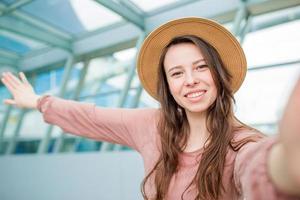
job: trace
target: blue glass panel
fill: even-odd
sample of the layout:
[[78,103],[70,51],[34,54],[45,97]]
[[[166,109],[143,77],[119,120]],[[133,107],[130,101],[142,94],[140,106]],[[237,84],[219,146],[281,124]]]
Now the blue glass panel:
[[0,86],[0,102],[2,105],[3,100],[9,98],[9,96],[10,96],[8,91],[4,86]]
[[50,1],[40,0],[36,0],[22,7],[21,10],[24,11],[29,14],[57,27],[68,33],[70,33],[74,34],[84,32],[85,30],[73,9],[69,1],[65,0],[59,1]]
[[31,49],[29,47],[10,38],[3,36],[0,35],[0,48],[11,51],[15,52],[19,54],[22,54],[27,52]]
[[113,107],[117,106],[117,104],[120,94],[118,93],[112,93],[111,95],[99,96],[98,95],[95,99],[95,103],[100,106],[109,107]]
[[55,73],[56,78],[55,81],[56,79],[55,86],[59,86],[61,84],[63,76],[64,70],[63,66],[62,68],[57,69],[56,68]]
[[99,150],[100,144],[101,143],[92,140],[86,139],[82,139],[77,147],[76,151],[79,152],[83,152],[94,151]]
[[1,0],[0,2],[2,2],[8,5],[16,2],[18,0]]
[[24,140],[26,141],[21,141],[17,142],[15,153],[16,154],[23,154],[32,153],[36,153],[40,141],[36,140],[30,141],[28,141]]
[[49,90],[50,88],[50,73],[48,72],[40,74],[39,74],[36,79],[35,86],[35,90],[38,94],[42,94],[44,92]]
[[134,94],[128,93],[127,98],[126,96],[126,100],[124,106],[126,108],[130,108],[133,104],[133,103],[135,100],[135,92]]
[[73,68],[71,74],[71,79],[75,79],[76,80],[80,78],[80,75],[81,69],[77,68]]

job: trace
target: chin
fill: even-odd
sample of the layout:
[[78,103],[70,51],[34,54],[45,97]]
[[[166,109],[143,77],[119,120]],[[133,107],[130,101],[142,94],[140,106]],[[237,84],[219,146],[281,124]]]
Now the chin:
[[194,106],[196,107],[187,107],[185,108],[186,112],[195,113],[203,113],[207,111],[208,107],[202,107],[204,106],[198,107]]

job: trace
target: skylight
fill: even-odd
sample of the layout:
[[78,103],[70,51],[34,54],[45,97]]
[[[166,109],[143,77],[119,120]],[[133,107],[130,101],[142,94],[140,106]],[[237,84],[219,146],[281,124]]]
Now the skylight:
[[86,30],[91,31],[99,28],[116,22],[121,20],[122,18],[118,15],[107,9],[96,2],[91,0],[84,0],[86,1],[78,0],[70,0],[71,5],[74,10],[76,13],[79,20],[85,28]]
[[162,7],[164,6],[178,1],[179,0],[162,0],[164,1],[160,0],[131,0],[132,2],[138,6],[143,10],[147,12],[151,11],[157,8]]

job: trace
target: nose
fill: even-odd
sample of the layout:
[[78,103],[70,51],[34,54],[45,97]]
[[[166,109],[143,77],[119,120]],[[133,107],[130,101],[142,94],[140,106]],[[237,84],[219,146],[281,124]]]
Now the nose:
[[199,82],[198,78],[193,74],[195,73],[189,72],[191,73],[186,73],[185,76],[185,86],[193,86],[199,83]]

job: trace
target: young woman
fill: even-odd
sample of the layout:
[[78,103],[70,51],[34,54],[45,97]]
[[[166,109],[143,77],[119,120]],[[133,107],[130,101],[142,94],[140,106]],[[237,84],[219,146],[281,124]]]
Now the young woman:
[[141,82],[147,92],[160,102],[161,108],[157,109],[118,109],[100,108],[90,104],[60,99],[52,96],[39,96],[33,91],[24,74],[20,72],[20,79],[9,73],[4,73],[1,80],[12,94],[14,98],[5,100],[6,104],[15,105],[22,108],[34,108],[39,110],[47,123],[54,124],[60,127],[66,132],[98,140],[130,146],[139,152],[143,158],[146,176],[142,184],[142,191],[144,198],[149,200],[204,199],[220,199],[224,200],[243,199],[260,199],[275,200],[300,199],[300,126],[296,117],[300,112],[300,80],[297,84],[288,104],[280,125],[280,137],[266,137],[256,130],[242,123],[234,116],[233,109],[234,100],[233,95],[239,88],[243,81],[246,73],[246,60],[242,49],[234,37],[226,29],[216,22],[201,18],[182,18],[167,23],[154,30],[146,39],[139,52],[138,61],[138,71]]

